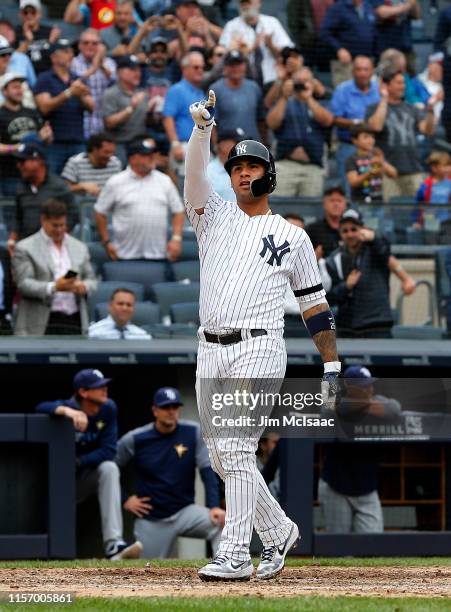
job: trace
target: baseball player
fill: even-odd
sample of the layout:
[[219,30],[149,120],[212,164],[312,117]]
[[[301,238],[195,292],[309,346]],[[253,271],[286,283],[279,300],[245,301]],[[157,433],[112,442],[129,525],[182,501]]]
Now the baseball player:
[[202,580],[249,580],[253,572],[249,549],[253,526],[264,544],[256,576],[260,579],[272,578],[283,570],[286,553],[298,542],[299,531],[270,493],[257,467],[255,452],[264,427],[245,428],[233,437],[225,437],[209,417],[212,405],[211,380],[230,383],[235,379],[248,380],[269,379],[282,382],[286,368],[286,350],[283,338],[283,321],[286,287],[289,282],[298,300],[303,319],[324,361],[323,396],[331,403],[338,389],[338,376],[342,368],[337,355],[334,319],[326,301],[313,247],[304,230],[289,223],[280,216],[271,214],[268,197],[276,187],[276,175],[273,157],[263,144],[252,140],[241,141],[232,148],[225,165],[238,202],[227,202],[213,191],[207,177],[211,133],[214,123],[215,93],[210,91],[208,100],[190,105],[190,111],[195,124],[187,147],[185,190],[185,206],[198,240],[201,267],[200,318],[196,389],[201,425],[213,468],[225,482],[226,519],[217,553],[213,560],[198,571]]
[[129,558],[138,558],[143,548],[141,542],[126,543],[123,539],[123,524],[121,506],[120,476],[118,466],[113,461],[117,443],[117,407],[114,401],[108,397],[108,385],[111,379],[104,377],[101,371],[94,369],[86,369],[78,372],[73,379],[74,394],[70,399],[41,402],[36,408],[37,412],[70,419],[75,429],[76,475],[76,496],[77,504],[96,493],[99,503],[103,538],[106,558],[114,561]]
[[[173,556],[173,548],[178,536],[204,538],[211,542],[213,552],[217,549],[221,528],[224,522],[224,511],[219,507],[220,499],[219,480],[211,468],[207,450],[202,440],[198,423],[180,419],[180,409],[183,404],[179,391],[171,387],[164,387],[157,390],[154,396],[152,410],[155,421],[125,434],[118,442],[116,461],[120,468],[124,468],[130,461],[134,469],[134,493],[128,497],[124,504],[125,509],[135,515],[134,530],[143,546],[142,556],[148,558],[162,558]],[[194,486],[197,466],[206,490],[206,507],[194,503]]]

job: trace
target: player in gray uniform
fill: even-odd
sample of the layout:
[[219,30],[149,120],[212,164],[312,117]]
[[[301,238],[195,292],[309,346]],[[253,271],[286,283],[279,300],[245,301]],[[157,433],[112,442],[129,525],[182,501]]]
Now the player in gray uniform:
[[195,125],[188,144],[186,158],[185,206],[198,240],[201,272],[199,347],[197,360],[196,389],[201,425],[213,468],[225,482],[226,520],[218,550],[214,560],[199,570],[200,578],[206,580],[247,580],[253,572],[249,549],[253,526],[264,545],[256,576],[261,579],[272,578],[283,569],[286,554],[299,539],[299,531],[270,493],[256,465],[255,451],[264,427],[246,428],[226,438],[220,428],[213,426],[211,380],[232,385],[235,379],[250,381],[265,379],[282,382],[286,368],[286,350],[283,338],[283,321],[286,287],[289,282],[299,302],[301,313],[324,362],[323,395],[332,405],[336,393],[341,365],[337,357],[334,319],[327,303],[312,244],[304,230],[289,223],[280,216],[271,214],[268,196],[275,189],[276,179],[274,160],[265,146],[255,141],[245,140],[233,147],[225,164],[238,202],[227,202],[214,192],[207,178],[211,133],[214,123],[215,93],[210,91],[208,100],[191,105],[190,109]]

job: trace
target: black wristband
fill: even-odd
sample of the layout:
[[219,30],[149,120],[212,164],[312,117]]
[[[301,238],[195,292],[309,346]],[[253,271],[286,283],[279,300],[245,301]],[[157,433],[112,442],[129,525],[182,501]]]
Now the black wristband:
[[331,311],[327,310],[328,311],[323,311],[305,320],[305,325],[307,329],[312,337],[317,333],[324,331],[335,331],[336,327],[334,317]]

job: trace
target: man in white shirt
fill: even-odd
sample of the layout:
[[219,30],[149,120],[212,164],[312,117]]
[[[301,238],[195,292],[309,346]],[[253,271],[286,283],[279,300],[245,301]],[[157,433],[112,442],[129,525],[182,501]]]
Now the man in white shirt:
[[[125,170],[110,178],[105,185],[95,205],[96,219],[101,240],[111,260],[123,259],[166,260],[174,261],[179,257],[182,247],[182,233],[185,215],[183,205],[179,194],[171,179],[166,175],[155,169],[155,149],[154,142],[150,140],[139,140],[131,143],[127,148],[129,166]],[[110,241],[107,218],[108,214],[112,215],[114,242]],[[172,218],[172,238],[167,242],[168,226],[168,212]]]
[[226,23],[219,42],[228,49],[237,48],[248,54],[257,81],[264,86],[276,80],[276,58],[282,48],[295,46],[276,17],[260,14],[261,0],[240,0],[240,16]]
[[85,244],[67,234],[67,210],[64,202],[51,198],[43,205],[41,215],[41,230],[18,242],[15,248],[12,262],[16,284],[21,295],[15,323],[15,335],[71,334],[80,334],[88,328],[87,295],[96,289],[96,280],[90,261],[89,252]]
[[90,325],[88,332],[89,338],[100,339],[113,339],[148,340],[152,338],[145,330],[131,323],[135,310],[135,295],[132,290],[125,288],[117,288],[112,294],[109,303],[109,316]]

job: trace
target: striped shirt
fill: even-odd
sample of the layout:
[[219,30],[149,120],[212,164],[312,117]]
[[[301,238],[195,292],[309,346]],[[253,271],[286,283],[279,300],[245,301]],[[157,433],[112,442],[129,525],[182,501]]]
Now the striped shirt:
[[[102,99],[106,89],[112,85],[116,79],[116,64],[111,58],[105,57],[103,62],[110,74],[109,78],[104,71],[100,68],[95,71],[92,75],[86,78],[86,83],[90,89],[90,91],[95,103],[95,109],[93,113],[86,111],[84,113],[84,134],[87,139],[92,134],[100,132],[104,129],[104,123],[101,108]],[[80,78],[93,66],[81,53],[72,59],[71,70]]]
[[93,166],[89,158],[88,153],[83,152],[70,157],[67,161],[62,172],[61,177],[73,184],[84,183],[94,183],[102,189],[109,178],[122,170],[121,162],[116,156],[112,156],[106,167],[101,168],[97,168]]
[[151,339],[151,335],[149,334],[143,329],[131,323],[128,323],[120,329],[110,314],[109,316],[94,323],[89,326],[88,333],[89,338],[98,339],[105,339],[146,340]]
[[[290,284],[299,302],[325,300],[316,258],[310,239],[304,230],[291,224],[279,215],[263,215],[249,216],[235,203],[226,201],[213,191],[207,179],[206,170],[209,154],[209,135],[195,128],[189,142],[186,160],[185,194],[187,213],[198,239],[200,260],[200,325],[211,332],[218,333],[228,329],[256,329],[283,330],[286,287]],[[195,208],[205,208],[202,216],[196,213]]]

